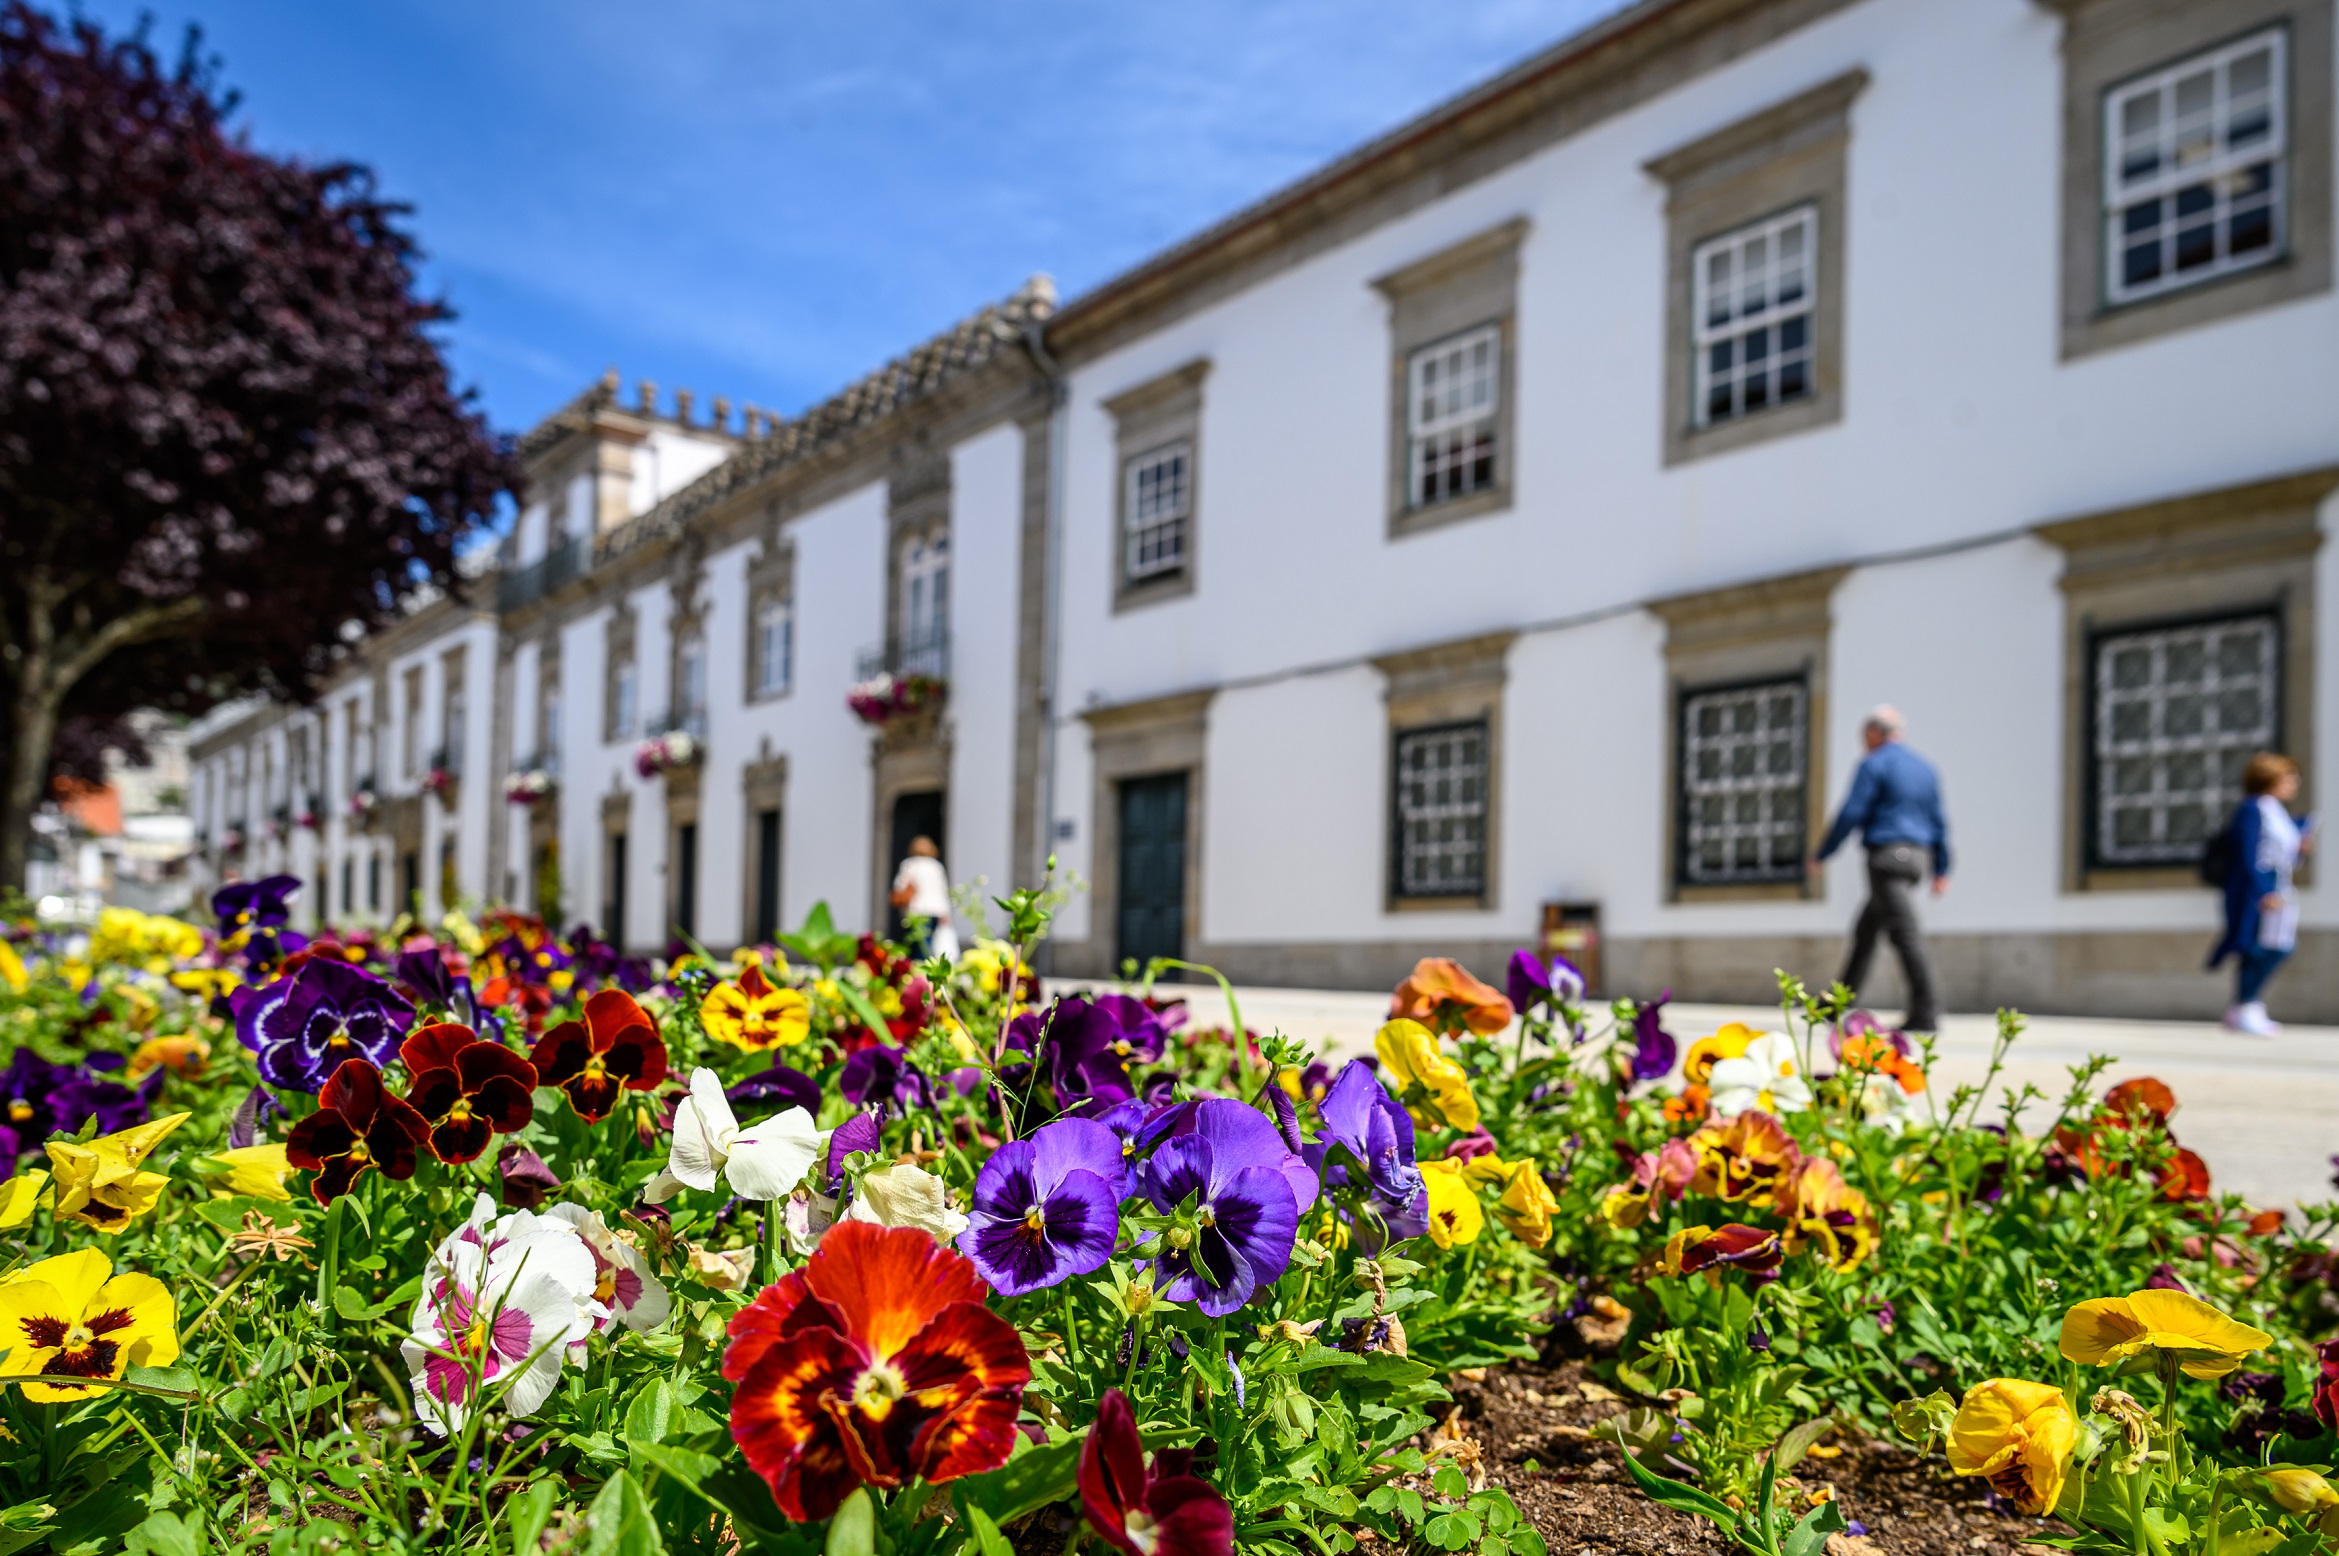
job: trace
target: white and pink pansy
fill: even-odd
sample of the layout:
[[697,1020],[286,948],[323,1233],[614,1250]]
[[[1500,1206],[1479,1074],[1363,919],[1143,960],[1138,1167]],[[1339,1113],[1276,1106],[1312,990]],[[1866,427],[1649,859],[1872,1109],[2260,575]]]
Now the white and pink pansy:
[[438,1435],[453,1434],[482,1402],[501,1392],[501,1405],[517,1418],[532,1414],[553,1393],[568,1346],[588,1336],[607,1310],[590,1297],[592,1257],[572,1228],[521,1213],[528,1222],[499,1239],[495,1227],[466,1226],[435,1251],[402,1353],[411,1373],[417,1414]]
[[598,1329],[613,1320],[637,1332],[647,1332],[662,1324],[671,1311],[671,1297],[639,1250],[606,1225],[601,1212],[568,1203],[549,1207],[544,1216],[570,1225],[591,1254],[596,1268],[592,1297],[606,1309],[608,1316],[595,1324]]

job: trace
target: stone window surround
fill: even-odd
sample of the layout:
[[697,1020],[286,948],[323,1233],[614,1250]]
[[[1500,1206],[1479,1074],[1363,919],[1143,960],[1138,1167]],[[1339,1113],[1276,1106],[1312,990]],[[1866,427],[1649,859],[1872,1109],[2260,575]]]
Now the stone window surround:
[[[1379,657],[1372,662],[1385,679],[1384,698],[1388,719],[1383,802],[1383,913],[1488,911],[1498,909],[1502,831],[1502,710],[1508,650],[1519,634],[1501,631]],[[1413,730],[1478,721],[1486,723],[1486,810],[1482,891],[1470,896],[1404,896],[1398,891],[1396,749],[1399,736]]]
[[[2339,465],[2045,524],[2034,532],[2065,554],[2059,585],[2065,601],[2062,891],[2067,894],[2109,891],[2200,890],[2192,866],[2090,866],[2085,848],[2089,818],[2091,642],[2103,632],[2272,609],[2280,623],[2282,694],[2276,722],[2285,750],[2310,756],[2315,751],[2316,555],[2322,545],[2319,506],[2339,485]],[[2312,760],[2302,765],[2302,803],[2311,801]]]
[[[638,733],[642,718],[642,684],[638,654],[638,621],[630,603],[622,602],[614,606],[605,624],[605,645],[602,708],[602,740],[608,744],[618,743]],[[619,700],[617,696],[618,672],[624,665],[633,668],[632,729],[621,729],[618,724]]]
[[[661,940],[679,924],[684,916],[679,898],[681,883],[681,833],[683,826],[701,823],[701,767],[695,763],[687,768],[668,769],[662,776],[665,800],[665,885],[664,899],[667,922]],[[704,836],[703,827],[697,838],[699,851],[696,885],[703,901],[706,882]],[[695,932],[703,941],[705,924],[694,902],[691,915]]]
[[1662,900],[1669,904],[1820,900],[1825,883],[1815,871],[1794,882],[1682,884],[1680,707],[1689,693],[1772,677],[1801,676],[1807,695],[1805,853],[1815,846],[1827,819],[1828,666],[1832,592],[1850,569],[1833,567],[1654,602],[1648,608],[1666,625],[1665,804],[1663,809]]
[[[1389,538],[1395,539],[1511,507],[1516,476],[1517,294],[1520,250],[1530,230],[1529,219],[1521,215],[1370,281],[1388,305],[1390,343],[1387,498]],[[1411,358],[1421,348],[1488,324],[1497,327],[1499,343],[1495,445],[1495,480],[1488,488],[1419,508],[1411,501]]]
[[789,766],[787,754],[773,754],[768,736],[761,744],[757,759],[744,765],[741,774],[743,829],[739,942],[749,944],[754,937],[759,846],[757,816],[768,809],[780,814],[780,860],[778,900],[775,905],[775,924],[785,930],[786,795]]
[[759,680],[760,615],[764,606],[776,600],[793,605],[795,590],[795,548],[785,532],[775,528],[762,542],[756,554],[749,561],[746,572],[745,657],[743,680],[746,702],[777,701],[793,693],[794,675],[779,689],[766,691]]
[[[1114,614],[1193,593],[1197,584],[1200,504],[1200,433],[1203,386],[1213,364],[1207,357],[1196,359],[1101,402],[1101,408],[1114,419],[1113,526],[1109,556]],[[1128,471],[1134,459],[1182,440],[1187,446],[1188,501],[1181,566],[1134,581],[1127,576]]]
[[[1667,186],[1664,465],[1669,466],[1841,421],[1844,400],[1845,224],[1851,106],[1870,80],[1867,70],[1856,67],[1644,164],[1645,171]],[[1811,392],[1803,398],[1700,427],[1694,411],[1693,254],[1707,240],[1803,205],[1816,209],[1815,295],[1812,319]]]
[[[2063,16],[2060,358],[2067,361],[2329,290],[2333,284],[2333,0],[2037,0]],[[2283,256],[2263,265],[2115,306],[2107,303],[2104,202],[2104,104],[2111,87],[2272,25],[2286,25],[2288,144],[2286,159],[2287,236]]]
[[1080,716],[1089,729],[1093,774],[1090,874],[1092,913],[1089,941],[1092,970],[1097,976],[1117,976],[1119,896],[1119,785],[1125,780],[1182,772],[1187,775],[1183,946],[1190,952],[1201,944],[1203,790],[1208,740],[1208,712],[1216,688],[1085,710]]
[[[684,650],[695,641],[699,651],[704,705],[700,711],[710,719],[714,701],[708,628],[710,611],[703,592],[704,574],[695,557],[681,564],[669,585],[670,602],[666,625],[667,671],[667,705],[662,717],[669,726],[682,727],[692,710],[686,707],[686,679],[683,672]],[[703,728],[697,732],[702,740],[707,731]]]
[[[613,900],[613,887],[617,887],[629,911],[633,903],[630,878],[638,863],[638,856],[629,843],[625,864],[628,880],[620,884],[610,879],[614,839],[632,837],[631,823],[633,791],[620,780],[610,793],[603,795],[600,801],[599,901],[594,906],[594,917],[606,919],[606,910]],[[622,952],[626,946],[626,926],[621,923],[603,923],[600,929],[601,937]]]
[[[952,472],[948,458],[922,457],[905,463],[888,481],[888,544],[885,617],[888,644],[899,643],[907,625],[903,619],[905,563],[911,547],[932,538],[950,536]],[[949,619],[946,599],[944,608],[946,628]]]

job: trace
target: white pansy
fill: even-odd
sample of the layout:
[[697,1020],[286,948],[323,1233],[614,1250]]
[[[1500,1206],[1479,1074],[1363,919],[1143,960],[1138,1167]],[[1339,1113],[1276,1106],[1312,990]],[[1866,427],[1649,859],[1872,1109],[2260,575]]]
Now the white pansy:
[[1794,1041],[1782,1033],[1765,1033],[1749,1042],[1743,1054],[1715,1062],[1708,1080],[1713,1113],[1726,1119],[1751,1109],[1777,1115],[1804,1110],[1813,1100]]
[[417,1412],[428,1428],[444,1436],[458,1429],[483,1397],[502,1389],[502,1405],[515,1416],[528,1416],[552,1394],[569,1347],[580,1345],[609,1314],[594,1296],[594,1256],[576,1228],[563,1220],[522,1211],[495,1219],[493,1202],[482,1195],[465,1224],[434,1250],[402,1353],[410,1369]]
[[842,1219],[870,1222],[889,1227],[913,1227],[929,1232],[941,1245],[950,1246],[969,1227],[969,1217],[949,1205],[945,1183],[938,1177],[914,1165],[896,1163],[867,1172],[858,1181],[856,1195]]
[[740,1197],[766,1201],[785,1198],[819,1154],[821,1137],[808,1111],[797,1106],[752,1126],[740,1126],[715,1072],[701,1067],[693,1072],[688,1096],[677,1105],[668,1165],[643,1188],[644,1199],[661,1204],[685,1187],[709,1192],[721,1176]]
[[607,1226],[601,1212],[567,1203],[549,1208],[545,1215],[571,1225],[592,1254],[595,1268],[594,1299],[604,1305],[615,1320],[638,1332],[648,1332],[662,1323],[671,1311],[671,1297],[639,1250]]

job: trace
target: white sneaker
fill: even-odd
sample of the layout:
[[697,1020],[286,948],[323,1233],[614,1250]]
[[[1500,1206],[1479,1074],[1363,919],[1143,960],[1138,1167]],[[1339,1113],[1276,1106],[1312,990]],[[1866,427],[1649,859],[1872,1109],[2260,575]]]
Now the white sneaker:
[[2281,1031],[2280,1025],[2272,1020],[2262,1002],[2254,1001],[2236,1007],[2229,1012],[2226,1023],[2229,1028],[2247,1035],[2262,1037],[2273,1037]]

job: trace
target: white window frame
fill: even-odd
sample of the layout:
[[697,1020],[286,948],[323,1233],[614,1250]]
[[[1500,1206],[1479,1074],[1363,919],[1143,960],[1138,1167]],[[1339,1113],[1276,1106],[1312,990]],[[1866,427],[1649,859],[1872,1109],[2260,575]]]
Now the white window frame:
[[758,697],[781,696],[792,688],[794,612],[792,598],[772,594],[759,603],[755,616],[755,692]]
[[[1193,509],[1194,458],[1192,438],[1178,438],[1131,457],[1124,463],[1124,580],[1133,583],[1177,573],[1187,565],[1187,530]],[[1175,465],[1172,489],[1165,499],[1159,492],[1160,480],[1148,491],[1149,476]]]
[[[1811,689],[1804,676],[1788,675],[1684,691],[1680,701],[1676,791],[1680,834],[1675,879],[1679,887],[1732,886],[1800,882],[1810,838]],[[1755,704],[1758,722],[1751,728],[1728,728],[1707,736],[1697,730],[1698,713],[1708,704]],[[1782,776],[1768,768],[1765,751],[1783,734],[1789,743],[1792,772]],[[1758,839],[1765,862],[1741,865],[1737,845],[1745,839]],[[1769,720],[1769,700],[1790,698],[1788,721],[1783,730]],[[1726,813],[1716,822],[1700,815],[1705,800],[1717,800]],[[1710,776],[1700,773],[1702,757],[1711,749],[1721,770]],[[1722,849],[1721,863],[1708,865],[1702,850],[1710,840]],[[1782,796],[1791,808],[1791,816],[1777,813]],[[1750,799],[1756,815],[1742,815]]]
[[[2286,28],[2278,25],[2185,58],[2106,91],[2102,121],[2105,295],[2113,305],[2138,301],[2272,263],[2288,250],[2289,117]],[[2125,278],[2129,239],[2124,227],[2129,211],[2148,202],[2174,202],[2181,192],[2205,187],[2210,191],[2209,221],[2214,257],[2207,265],[2176,269],[2177,219],[2161,222],[2161,272],[2149,280],[2129,285]],[[2231,63],[2261,50],[2269,55],[2266,97],[2268,132],[2242,152],[2222,145],[2234,108],[2228,89]],[[2236,208],[2231,179],[2262,164],[2271,167],[2264,199],[2269,212],[2269,242],[2238,257],[2225,249]],[[2206,73],[2211,80],[2208,156],[2180,165],[2175,92],[2178,82]],[[2156,168],[2133,182],[2124,177],[2129,150],[2123,123],[2128,105],[2148,96],[2159,96]]]
[[[1693,370],[1692,422],[1697,428],[1734,422],[1779,406],[1807,401],[1816,395],[1817,298],[1822,279],[1818,266],[1819,214],[1816,203],[1805,204],[1704,240],[1693,247],[1690,266]],[[1764,370],[1770,386],[1763,404],[1750,409],[1745,405],[1746,341],[1760,332],[1767,335]],[[1793,301],[1778,301],[1779,256],[1784,236],[1796,233],[1801,251],[1802,290]],[[1739,304],[1723,322],[1713,320],[1713,260],[1727,250],[1731,262],[1725,284],[1740,292]],[[1718,379],[1713,360],[1716,347],[1729,344],[1733,361],[1727,371],[1731,407],[1717,415],[1711,403]],[[1748,250],[1759,244],[1763,251],[1761,303],[1748,309],[1743,296]],[[1777,384],[1789,359],[1799,360],[1803,370],[1800,391],[1782,394]],[[1789,350],[1780,343],[1789,325],[1801,322],[1802,344]]]
[[[1498,322],[1480,325],[1414,349],[1407,358],[1407,424],[1409,439],[1406,507],[1417,511],[1493,489],[1499,484],[1502,452],[1499,447],[1502,367],[1502,326]],[[1445,484],[1433,494],[1425,494],[1424,485],[1434,462],[1441,460],[1473,470],[1479,462],[1474,435],[1482,435],[1487,447],[1485,476],[1466,475],[1466,484]],[[1459,380],[1462,386],[1459,395],[1447,386]]]

